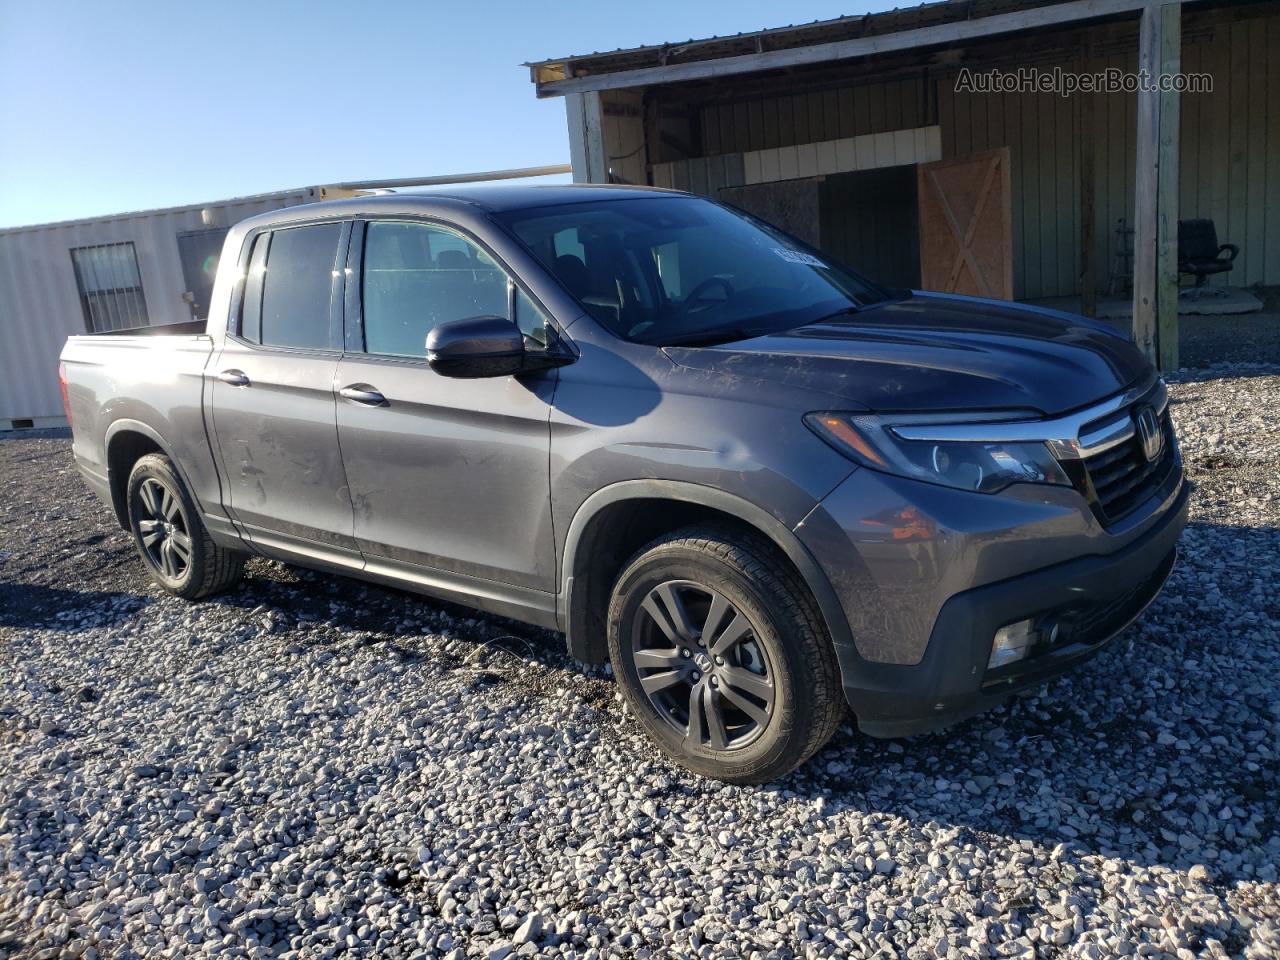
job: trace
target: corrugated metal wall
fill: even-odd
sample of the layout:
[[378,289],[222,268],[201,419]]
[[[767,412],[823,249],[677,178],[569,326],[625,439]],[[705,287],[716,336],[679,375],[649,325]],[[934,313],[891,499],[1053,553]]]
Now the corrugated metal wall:
[[[939,123],[942,128],[944,159],[959,158],[981,150],[1008,145],[1011,157],[1013,243],[1014,253],[1014,294],[1016,298],[1054,297],[1078,292],[1080,240],[1079,100],[1050,93],[985,94],[955,92],[957,71],[938,78]],[[1081,69],[1078,59],[1045,58],[1029,64],[1047,72],[1057,66],[1068,72]],[[1131,195],[1135,160],[1128,162]],[[1132,116],[1133,96],[1109,98],[1129,103]],[[1127,134],[1131,152],[1133,132]]]
[[312,200],[308,190],[274,196],[102,219],[0,231],[0,391],[0,429],[7,428],[11,419],[61,418],[63,413],[57,378],[58,357],[67,336],[87,332],[70,252],[71,248],[129,241],[134,243],[148,315],[152,325],[191,320],[190,310],[181,297],[186,288],[178,252],[178,233],[203,229],[201,210],[214,210],[217,225],[229,226],[251,215]]
[[[708,194],[737,176],[742,152],[934,124],[942,126],[942,156],[947,159],[1006,144],[1011,150],[1015,297],[1029,299],[1078,294],[1081,269],[1081,149],[1094,150],[1095,222],[1099,283],[1105,293],[1110,276],[1123,268],[1117,254],[1130,245],[1116,232],[1120,222],[1132,226],[1135,176],[1136,97],[1132,94],[1093,95],[1093,131],[1083,131],[1083,95],[956,93],[956,71],[702,107],[702,157],[664,165],[654,178],[661,184]],[[1182,71],[1212,73],[1213,92],[1182,96],[1180,216],[1214,218],[1221,240],[1242,247],[1235,271],[1214,279],[1231,285],[1280,284],[1280,16],[1241,19],[1209,13],[1186,18]],[[1011,57],[999,67],[1099,72],[1109,67],[1136,70],[1136,25],[1127,33],[1097,31],[1098,42],[1082,44],[1086,54],[1044,54],[1035,59]]]
[[1184,42],[1182,70],[1211,73],[1216,81],[1212,95],[1182,98],[1180,170],[1180,217],[1209,217],[1216,221],[1220,242],[1232,242],[1242,248],[1234,271],[1218,279],[1233,284],[1280,284],[1280,15],[1219,25]]
[[932,86],[923,76],[882,82],[869,82],[813,93],[770,97],[747,103],[708,106],[702,110],[703,146],[707,154],[732,153],[926,126],[937,122]]
[[608,91],[602,100],[603,121],[602,127],[608,166],[611,172],[630,184],[646,184],[646,161],[642,95],[638,90]]
[[[1105,292],[1110,278],[1122,272],[1133,243],[1117,231],[1133,225],[1136,152],[1136,97],[1131,94],[1093,94],[1092,129],[1085,130],[1084,95],[956,93],[954,72],[939,81],[939,115],[946,158],[1001,145],[1010,146],[1013,198],[1015,295],[1023,299],[1078,294],[1081,265],[1081,150],[1094,150],[1095,230],[1099,281]],[[1280,16],[1191,27],[1183,37],[1182,72],[1212,74],[1213,92],[1181,96],[1180,219],[1213,218],[1222,242],[1234,242],[1242,248],[1235,270],[1212,281],[1234,285],[1280,284],[1280,57],[1267,55],[1280,49]],[[1136,70],[1136,39],[1115,43],[1089,57],[1040,61],[1036,66],[1076,71]]]

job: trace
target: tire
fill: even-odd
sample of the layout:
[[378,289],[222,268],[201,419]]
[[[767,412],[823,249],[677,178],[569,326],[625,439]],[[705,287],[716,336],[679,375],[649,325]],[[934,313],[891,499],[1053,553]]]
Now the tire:
[[221,547],[213,542],[201,520],[198,508],[167,457],[159,454],[147,454],[135,463],[128,480],[127,499],[130,529],[140,556],[152,579],[167,592],[186,599],[194,600],[228,589],[240,580],[246,558],[244,554]]
[[777,780],[805,762],[830,738],[846,714],[837,661],[816,605],[804,584],[768,541],[721,528],[702,526],[678,530],[645,546],[626,564],[613,589],[607,620],[609,653],[625,701],[664,754],[695,773],[729,783],[750,784]]

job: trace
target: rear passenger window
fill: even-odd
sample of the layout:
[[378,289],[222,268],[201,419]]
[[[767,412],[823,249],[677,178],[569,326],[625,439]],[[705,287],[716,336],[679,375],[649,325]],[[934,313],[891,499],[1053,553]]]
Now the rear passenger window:
[[479,316],[509,317],[507,275],[481,248],[455,231],[426,224],[386,222],[370,222],[365,235],[362,289],[366,350],[373,354],[424,357],[426,335],[439,323]]
[[[328,223],[276,230],[271,234],[261,278],[260,342],[269,345],[311,348],[328,348],[332,346],[330,304],[341,224]],[[254,311],[248,299],[254,288],[254,267],[258,259],[258,247],[264,242],[261,237],[255,246],[246,287],[245,337],[250,339]]]

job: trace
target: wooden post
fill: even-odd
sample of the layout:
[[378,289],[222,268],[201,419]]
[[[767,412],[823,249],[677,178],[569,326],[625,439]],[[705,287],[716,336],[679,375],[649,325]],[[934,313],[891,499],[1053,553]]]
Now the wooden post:
[[1094,126],[1096,93],[1083,93],[1081,103],[1081,156],[1080,160],[1081,220],[1081,311],[1083,315],[1092,318],[1097,316],[1098,267],[1096,235],[1096,169],[1095,158],[1098,140]]
[[1176,73],[1179,67],[1181,2],[1153,0],[1143,10],[1140,25],[1138,71],[1147,78],[1146,88],[1137,92],[1137,144],[1133,308],[1133,339],[1153,363],[1166,370],[1170,361],[1177,363],[1177,297],[1176,232],[1178,213],[1178,93],[1161,93],[1155,86],[1161,74]]
[[[1179,212],[1180,95],[1175,91],[1160,92],[1160,129],[1158,159],[1157,254],[1157,326],[1158,368],[1162,370],[1177,369],[1179,353],[1177,227]],[[1181,73],[1181,3],[1165,3],[1161,9],[1160,40],[1160,70],[1163,75],[1172,76]]]
[[662,159],[659,135],[659,110],[658,101],[655,91],[646,89],[642,98],[642,115],[646,180],[647,185],[654,185],[653,166]]
[[600,93],[596,90],[567,94],[565,98],[573,182],[608,183],[608,170],[603,137],[603,118]]

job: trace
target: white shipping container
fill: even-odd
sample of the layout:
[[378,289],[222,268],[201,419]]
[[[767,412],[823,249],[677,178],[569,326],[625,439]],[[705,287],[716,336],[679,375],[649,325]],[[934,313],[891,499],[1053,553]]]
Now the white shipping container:
[[[58,358],[67,335],[91,333],[90,318],[103,330],[129,326],[144,312],[149,326],[193,320],[193,307],[183,296],[191,289],[183,269],[179,236],[224,229],[254,214],[320,199],[317,188],[302,189],[181,207],[42,225],[0,229],[0,429],[66,425],[57,379]],[[100,293],[87,304],[81,286],[93,287],[95,269],[108,275],[97,279],[99,289],[140,281],[141,298],[133,288],[125,295]],[[71,251],[94,246],[104,249],[80,253],[80,277]],[[110,245],[132,244],[137,273],[131,273],[128,250]],[[205,247],[219,234],[208,234]]]

